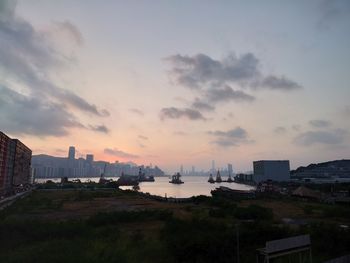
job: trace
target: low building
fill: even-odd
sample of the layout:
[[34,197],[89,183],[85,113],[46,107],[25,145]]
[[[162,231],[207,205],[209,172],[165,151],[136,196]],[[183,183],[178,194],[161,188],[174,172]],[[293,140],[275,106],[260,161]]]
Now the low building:
[[286,181],[290,180],[290,167],[289,160],[261,160],[259,161],[255,161],[253,162],[254,174],[253,178],[255,182],[268,181],[266,180],[279,181]]

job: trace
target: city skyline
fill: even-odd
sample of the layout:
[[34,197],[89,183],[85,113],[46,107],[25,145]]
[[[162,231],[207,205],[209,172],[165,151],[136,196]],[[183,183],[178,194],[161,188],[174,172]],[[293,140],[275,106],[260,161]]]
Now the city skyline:
[[146,1],[73,1],[28,1],[0,1],[0,130],[25,142],[34,153],[66,157],[68,146],[75,145],[75,157],[92,153],[95,160],[134,162],[139,165],[153,163],[170,173],[183,169],[210,170],[212,166],[225,167],[232,162],[234,171],[252,171],[252,160],[290,160],[291,170],[310,163],[349,158],[350,154],[350,74],[350,5],[348,1],[293,1],[280,5],[278,1],[225,2],[193,1],[180,2]]

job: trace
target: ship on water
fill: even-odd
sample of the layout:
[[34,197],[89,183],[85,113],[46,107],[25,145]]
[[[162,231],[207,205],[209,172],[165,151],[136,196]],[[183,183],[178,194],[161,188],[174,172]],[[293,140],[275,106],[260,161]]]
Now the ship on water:
[[169,181],[169,183],[178,184],[183,184],[184,182],[180,179],[181,175],[180,173],[175,173],[177,174],[173,175],[171,181]]
[[217,173],[215,182],[216,180],[217,183],[221,183],[222,181],[221,174],[220,176],[220,172],[218,169]]
[[215,183],[215,180],[214,180],[212,175],[211,172],[208,180],[209,183]]
[[150,175],[151,176],[146,176],[144,172],[142,172],[141,168],[139,168],[138,181],[141,182],[153,182],[155,181],[154,176]]

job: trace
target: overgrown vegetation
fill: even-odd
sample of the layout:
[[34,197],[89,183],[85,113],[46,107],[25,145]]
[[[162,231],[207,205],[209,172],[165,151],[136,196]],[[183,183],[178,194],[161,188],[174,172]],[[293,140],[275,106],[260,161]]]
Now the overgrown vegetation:
[[132,192],[104,191],[38,191],[1,212],[0,223],[0,246],[1,262],[86,262],[218,262],[237,262],[237,240],[239,240],[240,262],[255,262],[255,252],[257,248],[264,247],[266,241],[307,233],[311,235],[314,262],[319,262],[348,253],[348,245],[350,241],[350,231],[335,221],[341,215],[348,215],[349,207],[341,207],[338,213],[338,206],[310,204],[299,204],[306,215],[331,217],[333,224],[316,221],[307,225],[290,227],[274,219],[272,209],[254,204],[242,206],[240,202],[219,198],[198,197],[193,199],[193,204],[174,204],[167,206],[161,203],[159,207],[143,207],[136,209],[96,212],[86,216],[83,210],[72,218],[55,218],[57,211],[61,211],[66,205],[77,204],[94,204],[95,200],[107,201],[116,200],[123,205],[130,197],[133,203],[139,203],[143,200]]

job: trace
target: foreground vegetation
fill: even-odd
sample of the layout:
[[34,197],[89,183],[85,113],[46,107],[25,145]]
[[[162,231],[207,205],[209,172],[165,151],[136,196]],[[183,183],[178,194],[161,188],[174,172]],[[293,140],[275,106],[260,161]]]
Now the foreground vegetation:
[[[111,190],[74,191],[37,191],[0,213],[0,246],[1,262],[237,262],[237,233],[239,237],[240,262],[255,262],[255,250],[264,246],[266,241],[307,233],[311,235],[314,262],[319,262],[349,253],[350,231],[340,225],[348,220],[349,207],[340,207],[345,214],[338,214],[330,220],[325,220],[324,216],[336,211],[333,206],[299,202],[294,200],[263,200],[235,202],[227,199],[199,197],[187,204],[170,204],[146,200],[134,193]],[[278,202],[285,202],[285,207],[300,207],[300,216],[311,219],[305,225],[284,225],[278,216],[281,211],[274,211],[274,205],[278,206]]]

